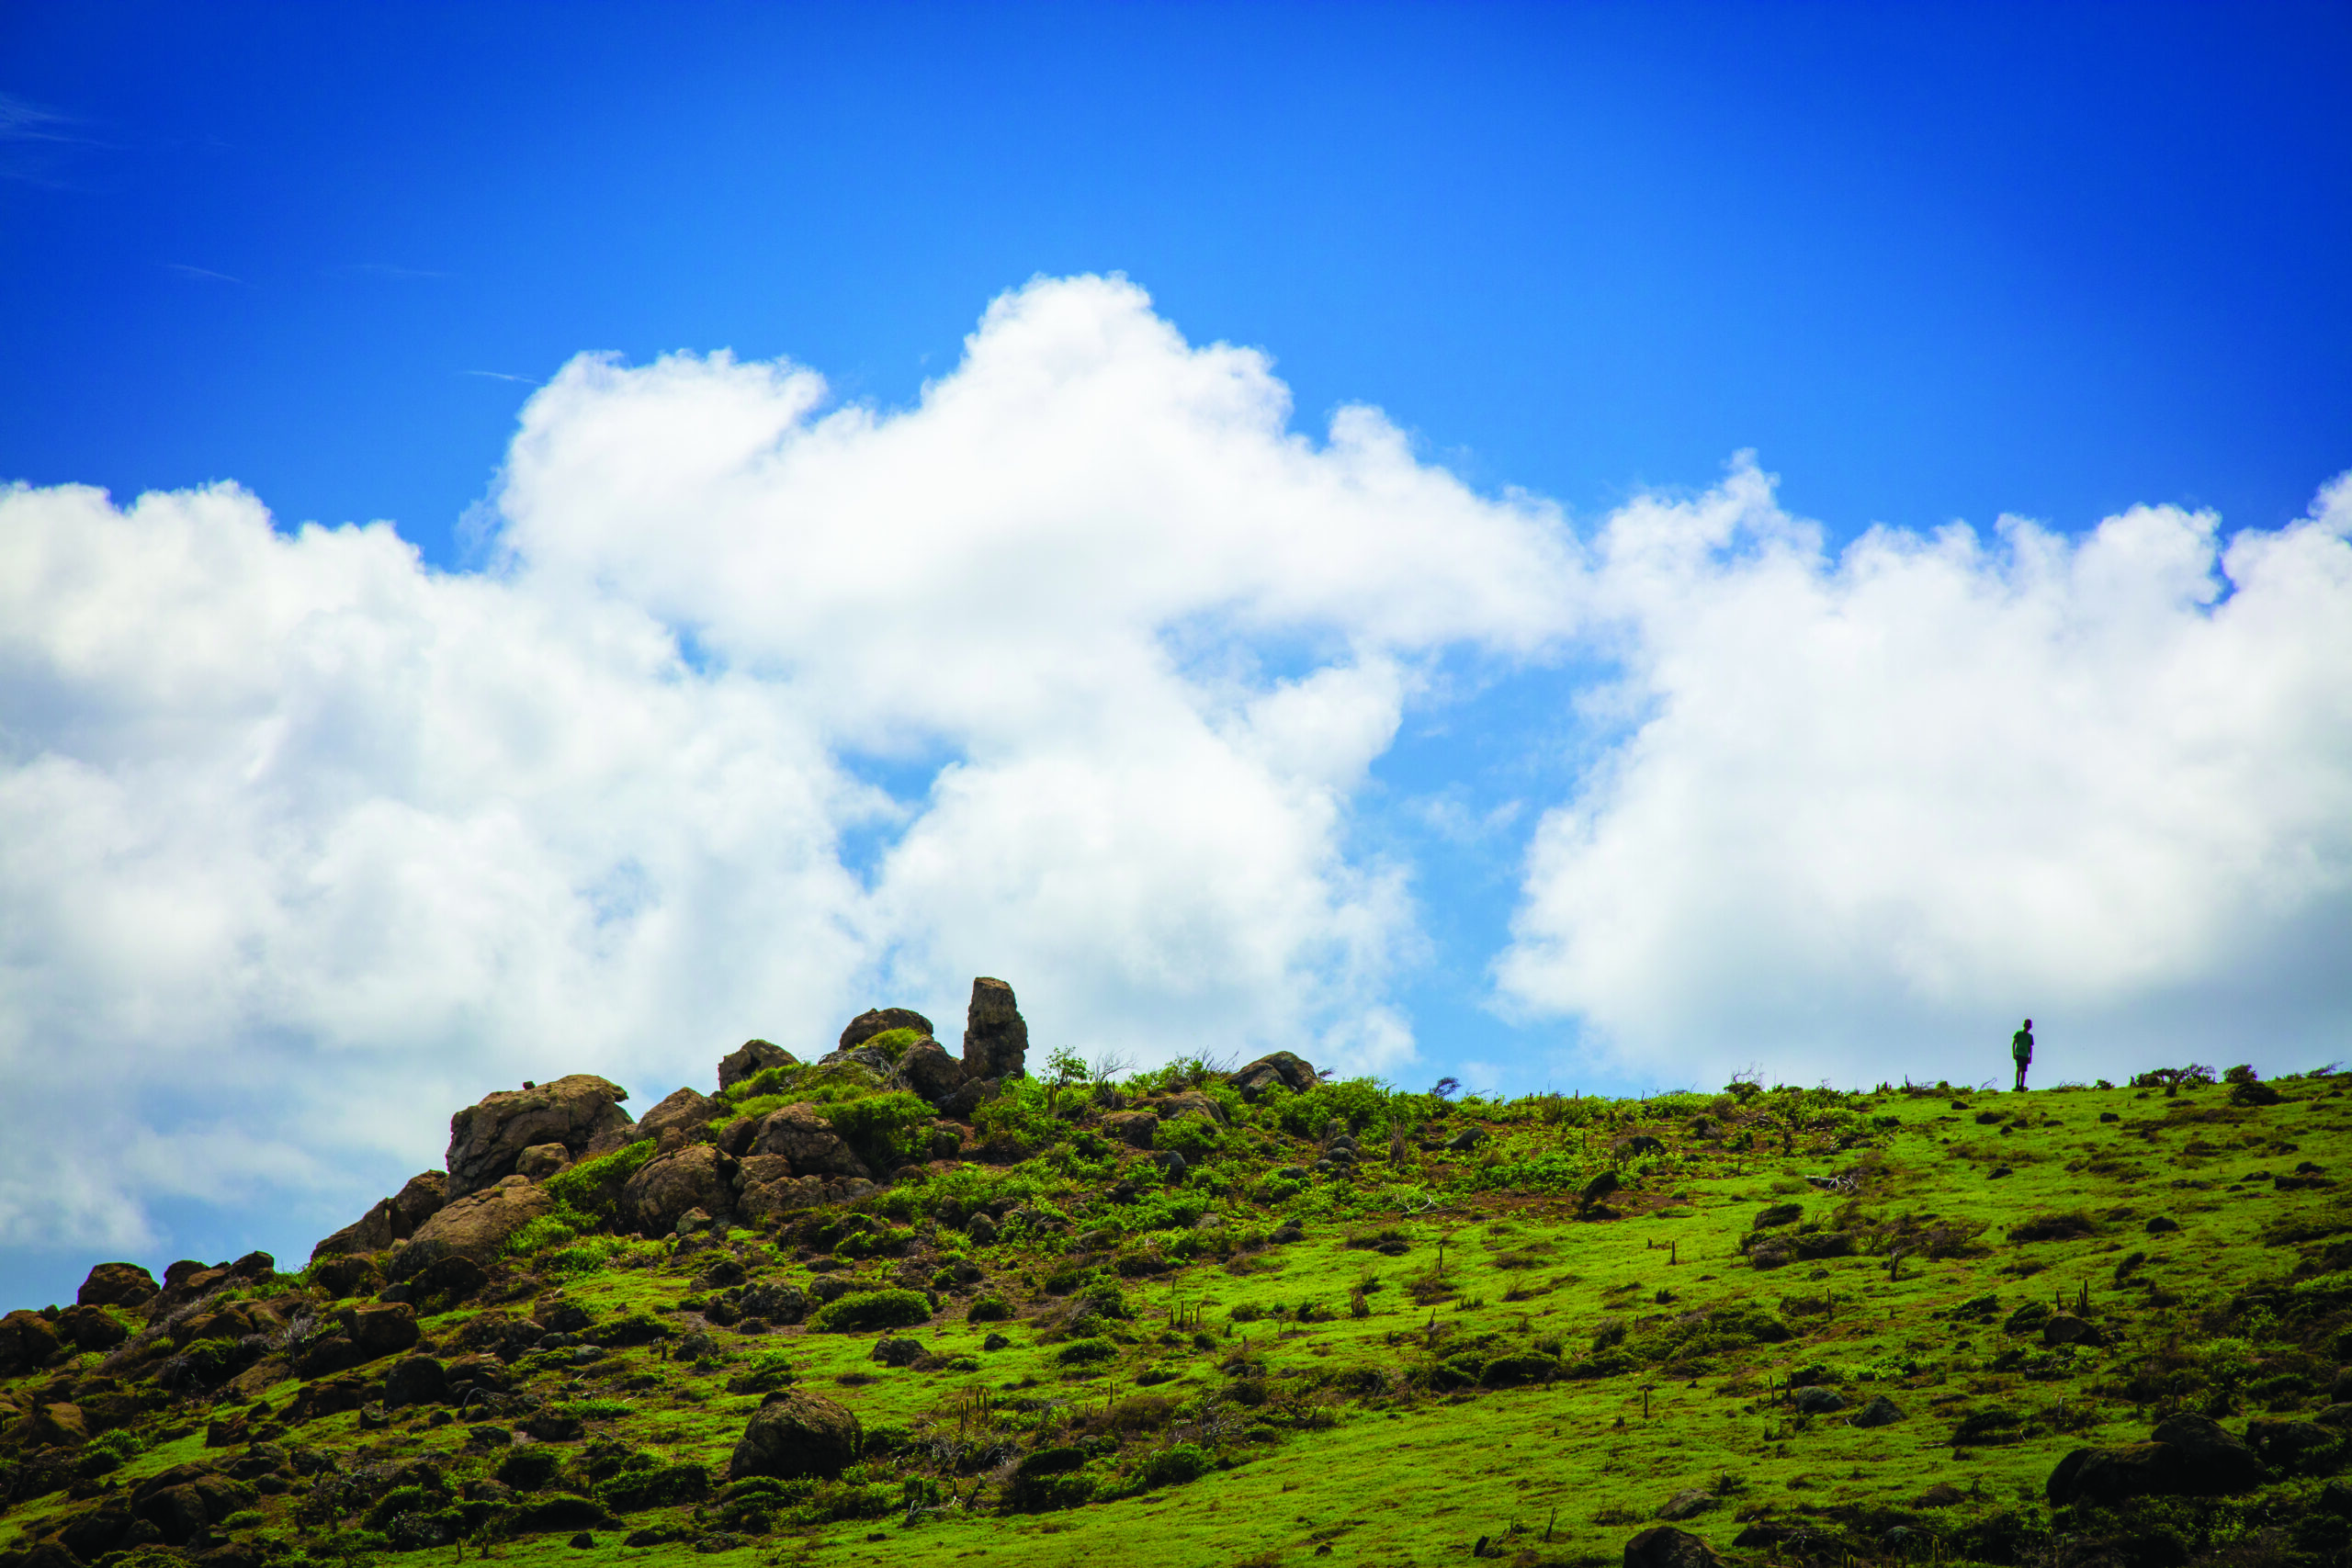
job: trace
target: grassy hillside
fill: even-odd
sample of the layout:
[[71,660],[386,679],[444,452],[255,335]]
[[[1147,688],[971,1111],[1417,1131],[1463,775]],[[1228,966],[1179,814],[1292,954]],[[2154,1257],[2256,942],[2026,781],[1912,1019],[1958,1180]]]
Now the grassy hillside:
[[[420,1344],[309,1380],[292,1370],[354,1282],[330,1265],[216,1284],[197,1337],[58,1356],[4,1382],[0,1562],[332,1562],[405,1549],[524,1563],[602,1558],[854,1563],[1425,1563],[1481,1554],[1521,1563],[1613,1562],[1662,1513],[1730,1559],[2081,1564],[2345,1562],[2352,1498],[2338,1481],[2352,1337],[2352,1098],[2338,1077],[1988,1094],[1918,1086],[1856,1095],[1752,1086],[1646,1100],[1447,1100],[1351,1081],[1248,1100],[1196,1062],[1117,1084],[1019,1080],[957,1125],[842,1068],[773,1068],[733,1090],[710,1130],[812,1098],[879,1164],[939,1152],[866,1196],[718,1233],[651,1239],[613,1234],[610,1193],[648,1144],[549,1179],[561,1201],[458,1299],[417,1299]],[[2044,1485],[2069,1450],[2136,1444],[2175,1411],[2208,1414],[2257,1446],[2265,1468],[2247,1491],[2052,1507]],[[729,1455],[763,1403],[796,1391],[839,1402],[861,1425],[855,1461],[834,1475],[729,1480]],[[130,1508],[142,1481],[184,1465],[212,1466],[215,1520],[181,1548],[136,1543],[71,1556],[76,1520]],[[107,1308],[124,1332],[150,1330],[152,1310]],[[1159,1108],[1147,1151],[1131,1113]]]

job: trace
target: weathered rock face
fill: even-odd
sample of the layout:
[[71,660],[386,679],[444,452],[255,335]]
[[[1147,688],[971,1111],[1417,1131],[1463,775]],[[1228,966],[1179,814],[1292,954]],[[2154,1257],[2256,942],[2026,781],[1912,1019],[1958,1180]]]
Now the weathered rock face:
[[669,1140],[671,1144],[697,1135],[722,1111],[720,1104],[688,1087],[682,1087],[650,1109],[636,1124],[639,1135]]
[[937,1103],[937,1109],[942,1116],[968,1121],[979,1105],[996,1097],[1001,1089],[1001,1080],[994,1077],[981,1078],[967,1077],[959,1087]]
[[708,1144],[694,1144],[651,1160],[632,1176],[622,1191],[618,1206],[623,1223],[647,1236],[669,1235],[681,1216],[698,1208],[714,1214],[732,1208],[734,1161]]
[[780,1156],[788,1160],[797,1176],[822,1175],[868,1178],[872,1175],[812,1104],[797,1103],[771,1113],[762,1123],[750,1149],[752,1154]]
[[425,1171],[412,1177],[389,1201],[391,1209],[390,1220],[394,1239],[408,1239],[427,1220],[444,1207],[447,1200],[449,1178],[443,1171]]
[[560,1143],[577,1156],[605,1133],[631,1125],[631,1118],[617,1103],[627,1098],[627,1090],[596,1075],[574,1074],[528,1089],[495,1092],[452,1116],[447,1197],[452,1201],[486,1189],[514,1172],[524,1150],[537,1144]]
[[78,1448],[86,1442],[89,1435],[83,1412],[78,1405],[67,1402],[37,1404],[7,1427],[5,1439],[14,1446]]
[[486,1267],[496,1259],[504,1242],[524,1225],[554,1209],[554,1199],[526,1178],[511,1175],[486,1190],[469,1193],[448,1203],[422,1224],[407,1246],[390,1258],[385,1270],[395,1281],[413,1278],[447,1257],[461,1257]]
[[763,1040],[751,1039],[718,1063],[718,1086],[723,1091],[771,1066],[797,1066],[798,1061],[792,1053]]
[[109,1350],[129,1337],[129,1331],[97,1305],[77,1305],[60,1314],[55,1325],[60,1337],[72,1343],[76,1349],[85,1352]]
[[1871,1428],[1894,1424],[1905,1419],[1905,1413],[1887,1396],[1882,1394],[1873,1398],[1848,1421],[1849,1426],[1864,1428]]
[[2083,1500],[2103,1505],[2139,1495],[2218,1495],[2245,1491],[2260,1484],[2264,1478],[2263,1463],[2254,1451],[2206,1416],[2182,1414],[2169,1417],[2154,1427],[2149,1442],[2109,1449],[2079,1449],[2064,1456],[2045,1483],[2045,1495],[2053,1506]]
[[417,1355],[404,1358],[394,1365],[387,1376],[383,1403],[388,1409],[413,1404],[443,1403],[447,1397],[447,1378],[443,1363],[429,1356]]
[[1189,1090],[1168,1096],[1153,1108],[1162,1120],[1170,1120],[1185,1115],[1198,1115],[1217,1123],[1227,1120],[1226,1109],[1213,1098],[1197,1090]]
[[1247,1100],[1255,1101],[1272,1087],[1280,1085],[1296,1092],[1305,1092],[1318,1081],[1317,1071],[1310,1062],[1288,1051],[1278,1051],[1261,1057],[1238,1069],[1232,1075],[1231,1081]]
[[897,1074],[908,1088],[935,1107],[951,1098],[966,1082],[964,1068],[936,1040],[927,1036],[909,1046],[898,1060]]
[[752,1417],[730,1459],[729,1480],[741,1480],[755,1476],[833,1478],[856,1461],[862,1443],[862,1428],[854,1415],[838,1403],[811,1393],[797,1390],[771,1396]]
[[860,1177],[791,1177],[744,1185],[735,1203],[735,1213],[745,1223],[763,1223],[793,1213],[849,1202],[879,1190],[874,1182]]
[[146,1268],[128,1262],[101,1263],[92,1269],[76,1294],[77,1305],[137,1307],[158,1293],[159,1288]]
[[518,1161],[516,1174],[535,1182],[542,1181],[568,1168],[571,1162],[570,1151],[561,1144],[551,1143],[533,1145],[526,1149]]
[[962,1064],[967,1077],[976,1079],[1024,1076],[1028,1032],[1011,987],[1000,979],[978,977],[974,982],[962,1048]]
[[930,1019],[911,1010],[893,1007],[868,1010],[852,1021],[842,1032],[836,1048],[841,1051],[851,1050],[878,1034],[899,1029],[915,1029],[927,1037],[935,1032]]

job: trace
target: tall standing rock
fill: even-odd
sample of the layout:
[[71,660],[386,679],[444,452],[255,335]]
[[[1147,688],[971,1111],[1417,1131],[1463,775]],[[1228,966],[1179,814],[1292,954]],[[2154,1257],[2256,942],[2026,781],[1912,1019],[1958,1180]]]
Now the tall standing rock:
[[632,1119],[617,1103],[627,1099],[627,1090],[596,1075],[576,1074],[522,1090],[495,1092],[453,1115],[447,1165],[448,1175],[446,1197],[450,1201],[492,1186],[515,1171],[524,1150],[534,1145],[560,1142],[577,1157],[602,1134],[632,1124]]
[[963,1046],[963,1065],[967,1080],[990,1079],[1024,1076],[1028,1031],[1018,1010],[1013,989],[1000,978],[978,977],[974,982]]

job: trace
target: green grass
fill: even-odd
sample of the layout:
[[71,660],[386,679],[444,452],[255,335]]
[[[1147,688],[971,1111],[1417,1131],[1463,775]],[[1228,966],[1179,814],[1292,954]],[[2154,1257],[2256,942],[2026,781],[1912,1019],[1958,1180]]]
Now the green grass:
[[[2041,1562],[2053,1530],[2097,1533],[2113,1522],[2051,1515],[2041,1483],[2071,1448],[2141,1439],[2160,1405],[2294,1417],[2315,1410],[2352,1347],[2352,1213],[2340,1188],[2291,1186],[2300,1163],[2352,1176],[2352,1100],[2340,1079],[2281,1079],[2277,1105],[2233,1104],[2230,1084],[2003,1093],[1747,1090],[1624,1102],[1556,1096],[1452,1104],[1356,1082],[1226,1106],[1178,1179],[1093,1129],[1085,1089],[1018,1088],[981,1126],[1029,1149],[1012,1165],[963,1164],[740,1245],[746,1286],[843,1278],[861,1286],[798,1325],[747,1337],[707,1321],[729,1287],[703,1278],[711,1257],[597,1235],[592,1207],[517,1244],[498,1301],[427,1320],[446,1356],[476,1319],[525,1314],[557,1292],[603,1325],[635,1317],[670,1331],[587,1360],[545,1350],[514,1364],[525,1390],[583,1421],[557,1485],[621,1499],[684,1497],[684,1467],[705,1467],[710,1496],[636,1509],[597,1540],[632,1560],[705,1562],[687,1543],[619,1549],[628,1529],[696,1531],[730,1506],[769,1518],[755,1559],[856,1562],[1425,1563],[1464,1556],[1482,1535],[1520,1563],[1610,1563],[1669,1498],[1697,1488],[1716,1503],[1680,1523],[1725,1552],[1750,1524],[1802,1526],[1851,1556],[1883,1558],[1897,1524],[1940,1561]],[[761,1401],[781,1386],[813,1389],[857,1412],[872,1450],[840,1483],[724,1502],[724,1461]],[[2233,1563],[2327,1562],[2312,1477],[2279,1477],[2256,1499],[2164,1506],[2135,1524]],[[304,1422],[283,1439],[344,1453],[346,1467],[438,1455],[452,1491],[497,1469],[502,1454],[467,1447],[467,1426],[405,1410],[371,1430],[354,1411]],[[205,1424],[237,1411],[175,1404],[133,1422],[118,1481],[243,1451],[203,1447]],[[2087,1314],[2106,1343],[2057,1349],[2006,1326],[2032,1306]],[[235,1536],[301,1545],[297,1496],[265,1496]],[[921,1131],[901,1104],[841,1095],[862,1135],[896,1140]],[[0,1549],[82,1506],[53,1493],[0,1515]],[[580,1562],[566,1531],[496,1544],[502,1562]],[[1807,1417],[1788,1404],[1791,1381],[1826,1382],[1846,1409]],[[1905,1419],[1865,1430],[1843,1418],[1883,1393]],[[1341,1133],[1356,1143],[1354,1175],[1315,1168]],[[994,1243],[959,1234],[969,1213],[1003,1203]],[[922,1345],[910,1368],[873,1359],[884,1335]],[[1625,1184],[1596,1209],[1577,1196],[1603,1170]],[[934,1315],[915,1288],[964,1269]],[[792,1090],[802,1070],[783,1069],[742,1102]],[[1028,1453],[1048,1468],[1015,1484],[1012,1461]],[[1778,1202],[1800,1213],[1759,1231],[1758,1213]],[[981,1300],[1007,1303],[1009,1319],[967,1318]],[[1962,1495],[1944,1507],[1914,1501],[1938,1484]],[[59,1373],[0,1386],[18,1401]],[[1193,1072],[1128,1088],[1192,1088]],[[300,1382],[263,1393],[281,1414]],[[1000,1512],[1011,1494],[1044,1511]]]

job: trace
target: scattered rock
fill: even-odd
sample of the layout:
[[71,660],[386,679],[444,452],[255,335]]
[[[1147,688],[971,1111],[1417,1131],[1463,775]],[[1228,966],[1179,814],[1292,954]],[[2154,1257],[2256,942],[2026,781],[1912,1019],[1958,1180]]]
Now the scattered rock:
[[1903,1411],[1886,1395],[1881,1394],[1873,1398],[1853,1416],[1848,1418],[1847,1424],[1852,1427],[1865,1428],[1880,1427],[1899,1422],[1905,1418]]
[[871,1179],[867,1169],[813,1104],[803,1102],[784,1107],[769,1115],[762,1122],[750,1148],[753,1154],[779,1156],[787,1160],[797,1176],[841,1176]]
[[1161,1121],[1171,1120],[1185,1115],[1198,1115],[1219,1124],[1228,1120],[1226,1108],[1211,1096],[1196,1089],[1184,1091],[1168,1096],[1153,1108]]
[[1623,1568],[1722,1568],[1722,1560],[1702,1538],[1669,1526],[1660,1526],[1643,1531],[1632,1538],[1623,1549]]
[[978,976],[974,982],[962,1048],[962,1065],[967,1078],[976,1079],[1024,1076],[1028,1032],[1018,1009],[1012,987],[999,979]]
[[1153,1146],[1159,1120],[1148,1111],[1136,1111],[1117,1112],[1104,1118],[1102,1126],[1106,1134],[1136,1148],[1148,1149]]
[[2104,1337],[2098,1328],[2088,1321],[2070,1314],[2056,1314],[2048,1318],[2042,1325],[2042,1339],[2045,1346],[2075,1345],[2094,1348],[2104,1344]]
[[1952,1506],[1963,1501],[1966,1495],[1959,1489],[1948,1483],[1939,1483],[1929,1486],[1912,1501],[1915,1507],[1931,1508]]
[[2153,1429],[2149,1442],[2111,1449],[2077,1449],[2062,1459],[2045,1483],[2045,1495],[2053,1506],[2082,1500],[2104,1505],[2137,1495],[2214,1495],[2246,1491],[2261,1483],[2264,1465],[2254,1450],[2205,1416],[2184,1414],[2168,1417]]
[[1254,1060],[1234,1072],[1229,1080],[1247,1100],[1254,1102],[1269,1089],[1279,1085],[1295,1092],[1306,1092],[1320,1081],[1316,1068],[1304,1058],[1286,1051],[1277,1051]]
[[1792,1399],[1792,1404],[1799,1413],[1806,1415],[1820,1415],[1833,1413],[1844,1407],[1846,1401],[1837,1391],[1826,1387],[1815,1386],[1798,1390]]
[[1781,1203],[1770,1206],[1758,1212],[1751,1223],[1751,1229],[1758,1231],[1794,1224],[1803,1217],[1802,1205],[1794,1203]]
[[886,1336],[876,1341],[869,1358],[894,1368],[902,1368],[913,1365],[927,1353],[921,1340]]
[[1623,1182],[1613,1171],[1604,1170],[1597,1175],[1579,1190],[1578,1199],[1580,1207],[1589,1208],[1599,1203],[1620,1190]]
[[2160,1215],[2150,1218],[2143,1228],[2146,1234],[2156,1235],[2177,1232],[2181,1228],[2177,1221],[2165,1216]]
[[424,1404],[439,1404],[446,1401],[447,1393],[447,1375],[443,1364],[430,1356],[409,1356],[395,1363],[387,1377],[382,1404],[388,1408]]
[[631,1125],[631,1118],[618,1104],[628,1098],[626,1089],[596,1075],[574,1074],[527,1089],[497,1091],[453,1115],[447,1163],[448,1176],[446,1197],[452,1201],[492,1187],[514,1171],[525,1148],[549,1142],[560,1143],[577,1157],[604,1132]]
[[517,1175],[502,1178],[495,1185],[454,1200],[425,1221],[406,1246],[391,1255],[384,1270],[394,1281],[409,1280],[447,1257],[463,1257],[484,1268],[496,1260],[505,1241],[525,1225],[554,1209],[554,1199],[525,1177]]
[[1465,1128],[1445,1141],[1443,1147],[1450,1152],[1467,1152],[1488,1136],[1484,1129],[1473,1126]]
[[750,1039],[718,1063],[718,1087],[724,1091],[770,1067],[797,1066],[797,1058],[790,1052],[762,1039]]
[[976,1212],[966,1221],[965,1233],[977,1245],[991,1245],[997,1240],[998,1227],[996,1221],[985,1212]]
[[1652,1155],[1663,1155],[1667,1149],[1660,1140],[1649,1134],[1632,1134],[1616,1139],[1611,1145],[1612,1156],[1620,1161]]
[[417,1342],[420,1335],[413,1308],[406,1303],[371,1303],[342,1308],[335,1314],[335,1320],[363,1361],[407,1349]]
[[94,1267],[78,1291],[76,1300],[78,1305],[97,1307],[109,1306],[138,1307],[158,1293],[159,1287],[146,1268],[129,1262],[108,1262]]
[[1679,1492],[1657,1510],[1655,1517],[1678,1521],[1694,1517],[1716,1506],[1718,1500],[1713,1494],[1700,1487]]
[[89,1434],[83,1411],[77,1404],[64,1402],[37,1404],[6,1428],[6,1441],[18,1448],[43,1447],[78,1449],[87,1441]]
[[731,1456],[728,1478],[738,1481],[752,1476],[834,1478],[857,1458],[864,1432],[855,1416],[836,1402],[806,1391],[796,1390],[772,1395],[751,1418]]
[[934,1027],[928,1018],[913,1010],[892,1007],[871,1010],[859,1015],[845,1027],[839,1039],[837,1049],[842,1052],[851,1051],[879,1034],[903,1029],[912,1029],[926,1036],[934,1034]]
[[2290,1473],[2324,1468],[2338,1454],[2343,1440],[2337,1432],[2310,1421],[2257,1419],[2248,1422],[2245,1441],[2266,1463]]

